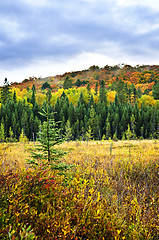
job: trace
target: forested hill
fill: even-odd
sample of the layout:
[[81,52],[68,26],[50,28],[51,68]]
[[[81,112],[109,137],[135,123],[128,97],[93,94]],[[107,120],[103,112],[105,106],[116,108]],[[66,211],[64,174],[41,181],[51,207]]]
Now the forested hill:
[[35,140],[41,125],[45,121],[44,117],[39,114],[40,111],[49,109],[50,116],[58,123],[58,126],[61,130],[61,136],[69,140],[82,139],[82,140],[95,139],[115,139],[159,138],[159,66],[140,66],[132,67],[127,65],[107,66],[103,68],[96,66],[92,66],[86,70],[67,73],[57,76],[40,79],[33,77],[26,79],[21,83],[9,83],[5,78],[4,85],[0,91],[0,141],[12,141],[18,140],[24,135],[30,140]]
[[93,87],[95,87],[95,84],[100,82],[100,81],[104,80],[107,86],[110,86],[114,82],[121,80],[129,84],[134,83],[137,89],[139,86],[142,90],[146,90],[146,93],[151,91],[155,81],[159,79],[159,65],[141,65],[143,66],[138,65],[134,67],[127,65],[122,65],[110,66],[106,65],[104,68],[100,68],[94,65],[87,69],[82,71],[68,72],[62,75],[50,76],[51,77],[42,78],[30,77],[29,79],[25,79],[22,83],[17,83],[15,82],[11,83],[11,87],[17,87],[23,89],[28,87],[32,87],[33,83],[37,89],[41,89],[42,85],[46,82],[50,84],[51,88],[55,91],[59,88],[63,87],[64,81],[69,79],[68,84],[66,88],[75,86],[76,87],[84,86],[89,83]]

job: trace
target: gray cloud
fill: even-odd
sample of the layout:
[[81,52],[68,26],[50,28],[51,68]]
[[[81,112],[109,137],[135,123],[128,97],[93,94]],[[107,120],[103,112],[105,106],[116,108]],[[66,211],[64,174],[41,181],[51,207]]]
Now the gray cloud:
[[114,58],[120,55],[127,56],[128,60],[137,56],[137,59],[144,59],[146,55],[151,60],[153,55],[157,56],[159,53],[159,44],[158,40],[159,26],[159,17],[158,10],[153,9],[147,5],[134,5],[130,6],[118,5],[116,1],[86,1],[82,0],[74,1],[70,0],[66,1],[57,1],[41,0],[37,1],[25,0],[6,0],[0,3],[0,69],[14,69],[18,66],[20,67],[29,65],[32,60],[36,59],[51,58],[55,60],[73,57],[84,52],[92,52],[101,53]]

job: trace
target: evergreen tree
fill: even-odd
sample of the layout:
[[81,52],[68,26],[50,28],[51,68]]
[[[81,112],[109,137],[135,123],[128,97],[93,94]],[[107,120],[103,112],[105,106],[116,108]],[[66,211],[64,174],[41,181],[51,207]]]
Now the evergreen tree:
[[90,95],[91,93],[90,82],[89,84],[88,82],[87,86],[87,90]]
[[103,79],[100,83],[99,95],[99,99],[100,101],[105,103],[107,106],[108,101],[107,100],[107,93],[104,80]]
[[130,120],[132,132],[132,139],[136,139],[135,126],[135,117],[133,113]]
[[130,124],[128,124],[128,127],[126,132],[125,132],[127,140],[130,140],[131,139],[133,135],[130,128]]
[[8,82],[7,78],[5,78],[3,88],[2,86],[1,93],[1,101],[4,105],[7,101],[7,100],[11,98],[11,94],[9,82]]
[[72,101],[69,105],[68,114],[71,125],[73,125],[76,121],[76,114],[75,109],[72,103]]
[[152,92],[154,99],[158,100],[159,98],[159,81],[158,79],[154,85],[153,84]]
[[57,148],[55,148],[55,146],[60,145],[64,140],[65,139],[61,139],[60,129],[57,128],[57,124],[55,123],[54,119],[50,119],[49,116],[48,112],[43,111],[43,113],[40,113],[46,117],[46,121],[44,121],[41,127],[41,131],[39,131],[38,136],[38,140],[39,144],[37,144],[34,152],[32,152],[32,156],[33,160],[28,161],[28,163],[39,166],[41,164],[47,165],[51,165],[52,168],[62,170],[63,170],[69,167],[68,166],[60,162],[60,158],[64,156],[65,154],[65,152]]
[[91,138],[92,140],[92,131],[90,126],[89,125],[88,129],[85,134],[85,138],[87,142],[88,145],[88,142]]
[[48,89],[46,88],[51,89],[51,87],[49,83],[47,82],[43,83],[43,84],[41,88],[43,90]]
[[98,93],[98,82],[96,82],[95,87],[95,95],[99,94]]
[[75,81],[75,86],[79,87],[83,84],[82,83],[80,79],[77,79],[76,83]]
[[127,85],[120,79],[119,81],[117,77],[117,81],[118,82],[114,83],[114,87],[113,89],[117,92],[118,100],[120,103],[125,103],[127,100],[128,96],[127,94],[128,90]]
[[65,130],[65,137],[67,141],[70,141],[72,137],[72,130],[71,125],[69,120],[67,120]]
[[89,125],[91,129],[93,134],[95,135],[96,134],[96,130],[97,124],[95,116],[96,116],[95,110],[93,106],[91,106],[90,113],[89,122],[88,120],[88,125]]
[[47,100],[47,101],[50,106],[51,97],[52,99],[51,89],[48,89],[47,94],[46,92]]
[[34,87],[32,87],[32,95],[30,101],[33,105],[33,108],[36,102],[36,98],[35,96],[36,90],[34,85],[33,84]]
[[32,91],[36,93],[36,88],[34,84],[33,83],[32,90]]
[[107,117],[106,124],[106,134],[105,135],[107,140],[109,140],[109,139],[111,136],[111,132],[109,120]]
[[68,79],[70,78],[67,76],[64,81],[63,86],[64,89],[72,88],[73,84],[72,83],[72,79]]
[[15,141],[14,140],[13,136],[14,134],[11,127],[9,129],[9,141],[11,142]]
[[5,124],[1,123],[0,128],[0,141],[4,142],[5,140],[5,130],[4,125]]
[[17,102],[17,98],[15,90],[14,89],[13,100],[15,104]]

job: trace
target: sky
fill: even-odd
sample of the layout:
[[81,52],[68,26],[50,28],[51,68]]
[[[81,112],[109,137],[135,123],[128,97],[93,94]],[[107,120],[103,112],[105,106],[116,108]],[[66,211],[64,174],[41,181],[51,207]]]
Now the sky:
[[7,78],[9,82],[20,82],[27,78],[34,76],[37,77],[46,77],[69,72],[87,69],[94,64],[103,67],[107,64],[111,66],[124,63],[134,66],[138,64],[142,65],[146,64],[153,65],[159,65],[159,0],[61,0],[0,0],[0,85],[3,85],[4,79]]

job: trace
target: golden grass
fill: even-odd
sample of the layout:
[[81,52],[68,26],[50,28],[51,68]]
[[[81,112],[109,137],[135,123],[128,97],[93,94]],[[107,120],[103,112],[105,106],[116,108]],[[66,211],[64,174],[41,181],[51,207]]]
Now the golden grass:
[[[109,141],[100,141],[78,142],[73,141],[69,142],[65,142],[59,146],[69,152],[64,158],[66,162],[72,164],[85,165],[89,161],[93,162],[96,161],[103,162],[103,163],[112,161],[128,159],[126,160],[147,162],[151,160],[156,161],[154,160],[159,160],[159,140],[134,140],[128,141],[119,141],[115,142]],[[33,143],[29,143],[25,144],[21,143],[0,143],[0,163],[2,168],[5,165],[12,167],[22,168],[26,166],[26,161],[30,156],[30,151],[34,149]],[[109,151],[112,144],[112,152]]]
[[[12,184],[7,189],[12,190],[14,195],[16,193],[19,197],[20,203],[15,197],[14,205],[10,204],[10,208],[12,208],[11,216],[19,216],[20,222],[26,217],[28,222],[32,223],[32,227],[36,229],[35,233],[39,236],[41,233],[41,225],[43,224],[43,230],[47,237],[57,233],[64,236],[62,239],[83,239],[78,237],[86,230],[86,237],[93,232],[98,235],[98,231],[100,227],[99,237],[92,237],[87,239],[105,239],[103,234],[103,226],[115,237],[106,239],[158,239],[158,220],[159,216],[157,207],[159,202],[158,189],[159,146],[159,140],[134,140],[129,141],[119,141],[115,142],[109,141],[70,142],[64,142],[60,147],[69,153],[62,159],[68,164],[73,164],[74,166],[68,174],[58,175],[48,171],[44,177],[44,171],[39,170],[30,176],[30,169],[21,172],[17,175],[18,169],[27,168],[26,160],[30,155],[30,151],[34,149],[33,143],[21,144],[23,143],[8,143],[0,144],[0,173],[3,172],[1,184],[3,184],[6,169],[15,169],[12,175],[8,172],[6,184]],[[20,198],[22,196],[28,199],[28,187],[32,193],[29,194],[33,199],[30,206],[30,213],[23,213],[26,203]],[[39,211],[37,199],[43,197],[44,205],[47,211],[37,215],[35,211]],[[55,181],[52,192],[49,192],[49,187],[48,182],[50,174],[53,174]],[[5,196],[13,201],[10,192],[6,193],[6,189],[3,187],[4,192],[2,191],[1,196]],[[16,182],[18,187],[14,187],[12,183],[12,178]],[[52,205],[52,201],[56,206],[56,213]],[[93,230],[92,220],[97,228]],[[4,223],[4,229],[11,223]],[[8,219],[5,209],[3,215]],[[112,227],[112,233],[109,228],[109,222]],[[44,216],[46,218],[46,227],[43,219]],[[54,238],[44,237],[43,239],[56,239]],[[78,230],[78,234],[76,235],[74,229]],[[40,185],[43,179],[44,186]],[[41,193],[41,187],[45,188]],[[77,235],[77,238],[69,237]],[[17,205],[14,209],[15,201]],[[39,221],[39,225],[36,225],[37,221]],[[49,230],[45,232],[47,226]],[[13,224],[15,220],[13,217]]]

